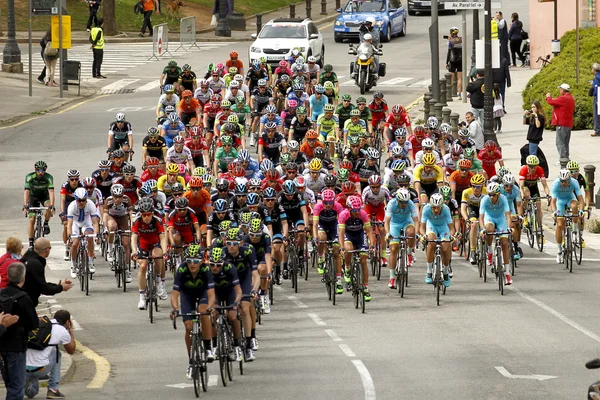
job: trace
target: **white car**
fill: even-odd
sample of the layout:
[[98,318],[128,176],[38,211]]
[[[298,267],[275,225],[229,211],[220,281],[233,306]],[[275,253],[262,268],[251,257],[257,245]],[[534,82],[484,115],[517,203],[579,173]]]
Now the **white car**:
[[293,49],[299,49],[305,60],[310,56],[316,57],[318,64],[323,68],[325,51],[323,36],[311,19],[281,18],[271,20],[263,26],[259,34],[252,34],[251,38],[256,39],[250,47],[248,56],[250,63],[254,60],[258,60],[263,56],[269,64],[277,64],[282,60],[287,60],[291,55]]

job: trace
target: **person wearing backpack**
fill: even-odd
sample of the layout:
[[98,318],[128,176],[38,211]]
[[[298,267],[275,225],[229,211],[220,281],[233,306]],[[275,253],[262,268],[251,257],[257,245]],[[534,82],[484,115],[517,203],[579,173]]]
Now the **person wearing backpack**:
[[6,400],[20,400],[24,399],[27,340],[29,331],[36,329],[39,325],[39,320],[30,297],[22,289],[25,279],[25,265],[19,262],[10,265],[8,269],[8,286],[0,291],[0,312],[18,316],[18,321],[7,329],[0,339],[0,356],[2,361],[0,367],[6,388]]
[[18,321],[18,316],[9,314],[5,314],[4,312],[0,312],[0,337],[2,337],[5,332],[6,332],[7,328],[14,324]]
[[7,274],[8,268],[12,263],[18,262],[21,258],[22,247],[22,242],[19,238],[13,237],[9,237],[6,241],[6,253],[0,257],[0,289],[5,288],[8,283],[8,278]]
[[40,318],[40,327],[30,335],[26,357],[26,372],[25,395],[29,398],[35,397],[39,391],[39,379],[48,376],[48,384],[47,399],[60,398],[65,398],[65,395],[59,391],[61,360],[61,355],[58,345],[64,345],[65,351],[69,354],[74,354],[76,347],[76,342],[73,331],[73,325],[69,311],[62,309],[55,312],[53,320],[46,317]]

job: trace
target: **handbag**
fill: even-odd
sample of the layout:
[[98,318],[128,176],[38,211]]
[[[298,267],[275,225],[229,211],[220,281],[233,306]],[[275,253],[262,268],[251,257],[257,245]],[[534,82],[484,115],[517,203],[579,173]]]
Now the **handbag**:
[[52,47],[52,41],[48,41],[45,48],[44,53],[45,56],[50,58],[59,56],[58,55],[58,49]]
[[528,32],[527,32],[522,29],[521,31],[521,35],[523,40],[528,40],[529,38]]

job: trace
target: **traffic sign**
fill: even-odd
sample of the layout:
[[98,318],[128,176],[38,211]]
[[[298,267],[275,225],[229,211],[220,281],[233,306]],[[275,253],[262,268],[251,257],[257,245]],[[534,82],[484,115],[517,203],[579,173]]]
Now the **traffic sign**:
[[56,0],[32,0],[32,16],[39,16],[58,15],[58,8],[61,4],[61,2],[64,7],[64,1]]
[[[447,9],[485,9],[485,3],[478,1],[450,1],[445,3],[444,8]],[[501,2],[497,1],[493,1],[491,4],[491,9],[499,9],[502,7]]]

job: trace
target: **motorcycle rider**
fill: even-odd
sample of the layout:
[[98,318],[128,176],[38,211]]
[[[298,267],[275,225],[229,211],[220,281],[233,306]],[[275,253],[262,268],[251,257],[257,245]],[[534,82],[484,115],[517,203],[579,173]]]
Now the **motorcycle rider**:
[[359,28],[359,32],[360,42],[364,42],[364,34],[371,34],[373,43],[373,45],[377,47],[380,42],[380,33],[379,28],[376,24],[376,21],[374,17],[367,17],[365,21],[361,25]]
[[[376,77],[374,86],[376,86],[376,82],[379,78],[378,72],[379,70],[379,61],[378,56],[382,54],[380,50],[373,44],[373,37],[369,32],[363,35],[363,40],[359,46],[370,46],[372,54],[375,67],[375,73]],[[354,80],[358,71],[358,64],[356,61],[354,64],[354,71],[350,77]],[[373,17],[368,17],[371,18]]]

